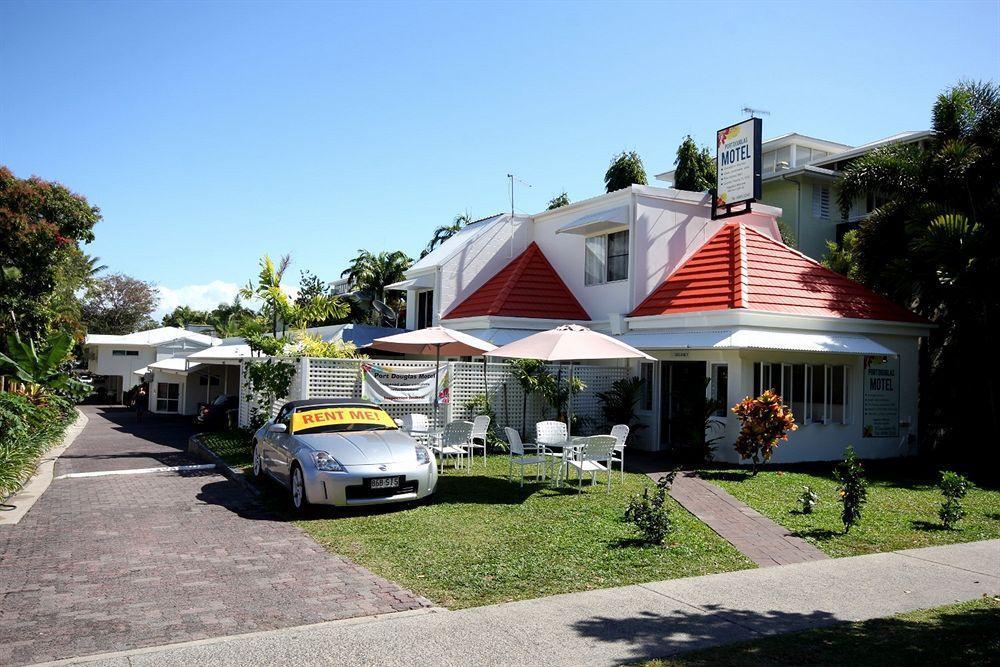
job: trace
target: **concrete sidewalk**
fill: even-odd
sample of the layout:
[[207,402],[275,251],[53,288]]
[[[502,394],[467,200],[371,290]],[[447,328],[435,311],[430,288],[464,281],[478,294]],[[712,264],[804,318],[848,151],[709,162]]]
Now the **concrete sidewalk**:
[[1000,592],[1000,540],[809,562],[573,594],[452,612],[428,610],[366,620],[356,619],[94,657],[102,665],[244,665],[264,663],[308,665],[331,663],[354,665],[611,665],[673,654],[681,651],[847,621],[862,620],[958,602]]

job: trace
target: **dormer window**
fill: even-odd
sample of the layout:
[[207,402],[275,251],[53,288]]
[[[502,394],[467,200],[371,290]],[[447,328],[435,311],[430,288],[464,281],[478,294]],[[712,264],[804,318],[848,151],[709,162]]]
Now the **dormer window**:
[[585,238],[585,285],[595,285],[624,280],[628,279],[628,266],[629,244],[628,229],[616,232]]

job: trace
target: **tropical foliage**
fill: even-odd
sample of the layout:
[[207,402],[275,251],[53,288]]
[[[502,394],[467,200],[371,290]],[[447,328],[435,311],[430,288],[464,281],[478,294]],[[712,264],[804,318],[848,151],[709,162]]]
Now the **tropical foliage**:
[[[270,324],[271,334],[274,338],[283,338],[289,327],[302,328],[312,323],[332,317],[345,317],[349,311],[347,305],[339,296],[323,293],[315,294],[300,301],[294,301],[282,283],[285,274],[291,262],[290,255],[282,256],[277,264],[266,254],[260,259],[260,268],[256,285],[251,281],[240,290],[239,296],[245,299],[258,298],[262,304],[260,314],[263,319]],[[247,336],[261,333],[248,327]]]
[[841,516],[845,534],[861,519],[862,508],[867,501],[867,482],[864,477],[863,467],[852,446],[848,446],[844,454],[844,459],[836,467],[834,473],[835,478],[839,484],[838,491],[842,508]]
[[75,415],[70,402],[54,395],[43,403],[38,403],[27,395],[11,392],[0,392],[0,501],[15,492],[32,473],[40,456],[60,440],[64,431]]
[[606,193],[626,188],[634,184],[647,185],[647,176],[641,159],[635,151],[624,151],[613,157],[605,175],[605,181]]
[[566,191],[564,191],[550,200],[547,206],[547,210],[553,210],[570,204],[570,200]]
[[797,429],[791,409],[783,403],[782,398],[772,390],[768,390],[756,398],[747,397],[731,409],[741,423],[741,429],[734,444],[735,450],[743,460],[752,460],[752,474],[756,475],[760,463],[769,461],[776,446],[788,439],[788,433]]
[[[1000,87],[995,83],[963,82],[940,94],[931,113],[934,135],[919,145],[895,145],[876,150],[846,166],[840,187],[840,206],[846,217],[857,202],[868,200],[879,204],[860,225],[855,235],[828,256],[828,264],[919,313],[936,325],[930,332],[923,357],[921,386],[922,441],[954,456],[996,456],[998,450],[981,434],[1000,431],[1000,368],[992,361],[983,369],[983,350],[991,349],[1000,317],[1000,227]],[[968,414],[980,415],[980,419],[967,419]]]
[[424,257],[453,236],[465,226],[469,224],[472,220],[468,212],[457,214],[450,224],[438,226],[435,230],[431,239],[427,246],[421,253],[420,258]]
[[45,402],[45,394],[51,392],[72,398],[81,399],[89,393],[89,385],[74,379],[68,371],[70,352],[74,342],[72,335],[64,331],[53,331],[38,347],[33,340],[23,341],[17,333],[7,336],[7,354],[0,352],[0,373],[13,378],[21,385],[16,390],[28,395],[40,397],[36,402]]
[[716,186],[716,164],[707,147],[699,149],[692,137],[687,135],[677,150],[673,186],[678,189],[699,192],[704,192]]
[[606,425],[611,426],[618,424],[626,424],[634,431],[640,424],[636,412],[644,387],[644,381],[638,377],[628,377],[614,381],[609,391],[599,392],[597,395]]
[[84,297],[81,308],[82,319],[89,333],[108,334],[127,334],[147,328],[152,324],[150,316],[158,304],[159,298],[156,288],[153,284],[119,273],[115,273],[92,282]]
[[[385,321],[375,306],[375,300],[384,303],[395,310],[398,315],[405,307],[405,301],[396,293],[389,297],[386,287],[405,278],[405,273],[412,264],[412,260],[402,251],[387,251],[376,253],[361,249],[348,267],[342,273],[342,277],[348,279],[354,291],[353,298],[365,314],[364,321],[380,327]],[[389,326],[396,326],[396,322],[389,322]]]
[[939,483],[940,490],[945,499],[939,511],[939,515],[945,528],[951,529],[966,515],[961,503],[961,499],[965,498],[972,485],[970,481],[964,476],[952,471],[942,471]]

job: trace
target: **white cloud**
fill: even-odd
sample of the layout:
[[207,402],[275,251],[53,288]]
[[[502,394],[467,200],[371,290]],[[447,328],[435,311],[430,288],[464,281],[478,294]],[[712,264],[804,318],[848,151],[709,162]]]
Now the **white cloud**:
[[212,310],[221,303],[230,303],[237,294],[239,289],[237,284],[216,280],[203,285],[187,285],[176,289],[161,285],[156,286],[160,297],[160,303],[153,316],[157,319],[172,311],[178,306],[184,305],[197,310]]

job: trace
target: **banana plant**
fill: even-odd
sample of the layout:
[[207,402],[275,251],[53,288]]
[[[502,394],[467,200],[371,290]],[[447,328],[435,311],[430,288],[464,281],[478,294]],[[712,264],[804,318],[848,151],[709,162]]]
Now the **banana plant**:
[[7,337],[8,354],[0,353],[0,373],[9,375],[30,388],[37,387],[72,396],[82,396],[89,390],[89,385],[75,379],[61,368],[74,342],[73,338],[68,332],[58,331],[50,334],[41,346],[36,346],[33,340],[23,341],[17,333]]

